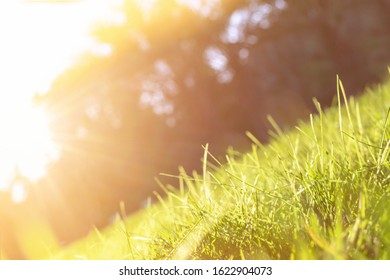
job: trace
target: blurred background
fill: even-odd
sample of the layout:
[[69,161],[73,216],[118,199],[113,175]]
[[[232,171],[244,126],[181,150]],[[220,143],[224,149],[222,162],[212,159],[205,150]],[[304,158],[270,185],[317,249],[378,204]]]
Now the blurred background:
[[305,119],[315,109],[311,99],[315,98],[325,107],[331,105],[335,94],[337,73],[349,95],[359,94],[365,87],[385,79],[390,61],[390,0],[208,0],[96,0],[30,1],[3,0],[0,6],[0,259],[42,258],[51,251],[84,236],[94,227],[101,228],[109,225],[123,200],[128,215],[142,208],[147,198],[160,191],[156,178],[163,183],[177,185],[175,180],[159,173],[178,174],[178,167],[182,166],[189,172],[201,169],[202,145],[209,143],[211,152],[221,159],[228,146],[243,152],[251,147],[244,132],[248,131],[266,144],[270,127],[267,116],[271,114],[279,125],[285,128],[293,126],[298,119]]

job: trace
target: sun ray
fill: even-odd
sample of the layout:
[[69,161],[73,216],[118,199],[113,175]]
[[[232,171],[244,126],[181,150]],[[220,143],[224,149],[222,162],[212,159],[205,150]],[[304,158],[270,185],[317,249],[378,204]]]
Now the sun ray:
[[120,23],[123,19],[113,7],[120,5],[122,1],[116,0],[48,1],[10,0],[0,1],[0,38],[2,43],[0,47],[0,107],[0,191],[9,188],[15,176],[19,174],[34,182],[46,174],[46,165],[59,157],[59,145],[64,139],[56,139],[57,135],[53,131],[50,122],[55,116],[48,110],[44,110],[35,106],[32,100],[35,95],[44,93],[49,90],[54,79],[63,71],[74,63],[82,53],[92,52],[96,55],[110,55],[109,46],[102,46],[90,37],[91,28],[98,22]]

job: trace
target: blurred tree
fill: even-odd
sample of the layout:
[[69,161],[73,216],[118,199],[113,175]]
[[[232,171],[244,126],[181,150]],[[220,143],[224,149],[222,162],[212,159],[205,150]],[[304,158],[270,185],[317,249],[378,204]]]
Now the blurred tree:
[[[128,211],[138,210],[145,198],[158,188],[153,178],[161,172],[175,174],[178,166],[182,165],[188,170],[197,169],[202,155],[201,144],[210,143],[212,152],[218,156],[230,145],[245,151],[249,144],[244,134],[247,129],[263,141],[267,140],[268,125],[265,117],[270,114],[282,125],[290,125],[314,109],[311,100],[314,96],[324,105],[329,105],[333,99],[336,74],[340,74],[349,94],[357,94],[366,84],[380,81],[390,60],[389,0],[370,1],[302,0],[203,1],[170,0],[154,1],[148,9],[142,7],[142,1],[124,1],[125,23],[119,26],[101,26],[93,33],[102,43],[110,46],[112,53],[108,56],[86,55],[80,63],[59,77],[48,93],[38,100],[45,105],[53,118],[52,128],[63,147],[61,159],[50,166],[47,178],[39,182],[38,192],[50,194],[50,199],[43,199],[48,216],[62,240],[71,240],[85,233],[92,225],[102,226],[108,223],[112,214],[116,211],[120,200],[126,201]],[[161,178],[165,182],[176,184],[171,180]]]

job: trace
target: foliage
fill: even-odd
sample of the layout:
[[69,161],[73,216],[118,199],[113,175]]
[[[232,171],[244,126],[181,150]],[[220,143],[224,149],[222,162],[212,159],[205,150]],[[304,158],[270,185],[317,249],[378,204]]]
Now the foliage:
[[227,163],[222,164],[205,148],[201,175],[197,173],[190,175],[181,169],[179,188],[161,185],[166,193],[166,198],[159,197],[159,203],[151,205],[133,216],[125,219],[125,210],[122,206],[122,214],[110,228],[90,234],[89,238],[76,242],[54,258],[116,259],[390,259],[389,215],[390,195],[389,191],[390,167],[389,155],[390,147],[389,113],[390,109],[390,83],[369,90],[360,98],[351,98],[347,101],[342,83],[338,81],[338,106],[323,111],[319,103],[314,101],[319,114],[310,116],[310,120],[287,132],[283,132],[274,122],[273,138],[268,145],[262,145],[253,135],[247,134],[253,141],[252,150],[245,154],[232,150],[226,155]]

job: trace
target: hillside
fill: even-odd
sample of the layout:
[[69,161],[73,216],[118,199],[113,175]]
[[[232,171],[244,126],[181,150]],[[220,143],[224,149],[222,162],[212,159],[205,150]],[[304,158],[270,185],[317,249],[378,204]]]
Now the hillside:
[[390,142],[389,116],[390,104],[390,82],[368,90],[361,97],[348,99],[339,80],[337,89],[336,106],[323,111],[319,103],[314,101],[319,113],[311,116],[309,122],[302,122],[294,129],[284,132],[270,119],[274,126],[269,144],[263,145],[248,133],[253,143],[251,152],[243,154],[237,151],[227,151],[227,164],[222,164],[209,153],[206,145],[202,164],[203,174],[189,174],[182,170],[177,186],[163,186],[167,196],[159,197],[159,203],[154,204],[131,216],[125,217],[125,208],[108,229],[91,233],[88,237],[69,246],[59,253],[52,252],[51,258],[60,259],[390,259],[390,164],[389,160]]

